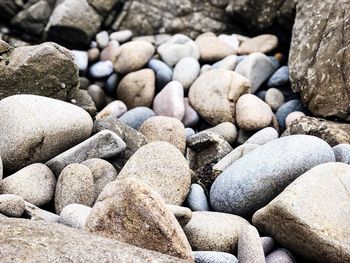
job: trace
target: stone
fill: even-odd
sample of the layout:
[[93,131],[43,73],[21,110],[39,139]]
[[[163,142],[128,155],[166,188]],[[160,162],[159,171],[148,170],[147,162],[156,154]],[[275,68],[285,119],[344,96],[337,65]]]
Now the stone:
[[286,118],[285,121],[285,127],[287,128],[296,120],[303,116],[306,116],[305,113],[304,113],[300,111],[296,111],[289,113]]
[[287,85],[289,82],[289,67],[287,66],[282,66],[271,76],[267,82],[267,86],[270,87],[276,87],[284,85]]
[[186,235],[191,245],[193,250],[206,251],[233,252],[237,251],[238,237],[242,227],[249,224],[246,220],[238,216],[229,214],[203,211],[198,211],[196,212],[192,212],[192,219],[186,226],[184,229]]
[[155,48],[149,43],[145,41],[133,41],[124,44],[119,47],[113,60],[113,65],[116,72],[122,74],[126,74],[140,69],[147,64],[155,52]]
[[191,252],[191,248],[181,227],[175,217],[167,207],[163,199],[147,185],[138,180],[128,178],[123,180],[121,177],[108,185],[102,192],[92,210],[86,222],[86,229],[91,233],[124,242],[143,248],[159,252],[180,258],[190,260],[192,257]]
[[233,255],[229,253],[224,252],[208,251],[194,251],[193,254],[194,254],[195,262],[198,263],[238,263],[238,259]]
[[125,142],[117,135],[114,132],[105,130],[98,133],[88,139],[64,152],[49,160],[46,164],[53,172],[57,177],[67,165],[74,163],[80,163],[86,160],[94,158],[110,158],[120,153],[125,150],[126,146]]
[[268,53],[272,51],[278,47],[278,38],[274,35],[268,34],[264,34],[246,40],[242,42],[242,43],[236,51],[239,54],[250,54],[258,52],[263,53]]
[[118,86],[116,94],[118,99],[124,102],[129,109],[141,106],[149,107],[152,105],[153,99],[155,95],[155,76],[154,72],[150,69],[144,69],[127,74],[121,81]]
[[120,172],[118,176],[119,179],[134,178],[138,179],[149,185],[154,190],[162,196],[167,204],[172,204],[181,205],[185,199],[190,189],[191,177],[190,169],[186,160],[180,151],[173,145],[166,142],[155,141],[157,142],[151,142],[143,146],[138,150],[131,157]]
[[265,237],[261,237],[261,241],[264,253],[266,255],[270,254],[270,251],[271,253],[275,245],[275,243],[274,239],[270,237],[264,236]]
[[240,41],[236,34],[229,35],[225,34],[220,34],[218,37],[219,40],[226,43],[228,45],[233,49],[235,50],[239,47],[240,43]]
[[[106,262],[110,261],[115,262],[131,262],[140,263],[150,261],[154,261],[172,263],[185,263],[187,261],[152,251],[145,250],[125,243],[97,236],[75,229],[57,223],[34,221],[23,219],[2,219],[0,229],[4,236],[0,241],[0,261],[6,263],[10,263],[14,258],[21,259],[25,258],[28,262],[43,262],[52,263],[57,262],[58,258],[66,258],[69,254],[69,259],[73,262]],[[32,253],[34,249],[37,253]]]
[[189,208],[193,211],[209,211],[209,207],[207,198],[205,193],[203,189],[200,185],[196,184],[192,184],[191,187],[190,191],[186,199],[186,203]]
[[0,88],[0,100],[10,96],[18,94],[29,94],[50,97],[61,100],[68,100],[73,98],[79,87],[79,73],[78,68],[75,63],[73,54],[65,48],[55,43],[43,43],[43,44],[32,46],[26,46],[14,48],[5,48],[6,52],[0,52],[2,59],[0,59],[0,75],[1,79]]
[[237,130],[236,126],[232,123],[228,122],[224,122],[222,123],[217,125],[211,128],[204,130],[206,131],[215,133],[223,137],[228,143],[232,144],[236,141],[237,137]]
[[252,53],[246,57],[239,63],[235,69],[235,71],[245,77],[250,81],[251,87],[251,93],[255,93],[260,87],[275,71],[276,67],[269,58],[265,55],[261,53]]
[[243,129],[239,129],[238,132],[237,143],[240,145],[245,143],[255,132],[253,131],[247,131]]
[[185,128],[186,142],[188,141],[191,136],[196,134],[196,132],[191,128]]
[[106,102],[106,95],[101,87],[97,85],[93,84],[94,85],[90,85],[87,89],[87,91],[91,97],[93,101],[96,106],[97,110],[100,110],[105,106]]
[[104,49],[108,45],[109,41],[109,35],[107,31],[102,31],[98,33],[97,33],[95,37],[96,42],[98,46],[100,49]]
[[153,104],[153,108],[154,112],[158,115],[163,116],[173,117],[181,121],[183,118],[185,113],[184,96],[184,89],[181,83],[177,81],[171,81],[158,93],[154,99]]
[[154,111],[146,107],[137,107],[135,108],[130,110],[123,114],[119,119],[122,122],[127,125],[136,130],[139,130],[142,124],[148,119],[156,115]]
[[36,206],[41,206],[49,203],[54,195],[54,191],[56,183],[56,179],[55,177],[48,167],[43,164],[37,163],[25,167],[13,174],[3,179],[0,188],[0,194],[13,194],[18,196]]
[[267,143],[276,139],[278,139],[279,135],[275,128],[269,127],[267,127],[257,132],[250,137],[245,143],[248,144],[252,144],[263,145]]
[[85,72],[87,70],[88,66],[88,56],[87,52],[83,51],[75,50],[73,50],[71,51],[74,57],[74,61],[78,68],[80,72]]
[[275,88],[271,88],[267,90],[265,96],[265,102],[270,106],[273,111],[277,111],[279,107],[283,105],[285,101],[285,99],[283,93],[279,90]]
[[[298,135],[293,135],[274,140],[259,147],[241,158],[225,169],[223,173],[215,180],[210,191],[210,199],[211,207],[216,211],[224,212],[244,216],[252,215],[254,212],[267,204],[287,187],[292,182],[302,174],[308,170],[322,163],[331,162],[335,160],[334,154],[331,147],[324,141],[314,136]],[[307,157],[308,162],[304,162]]]
[[88,59],[90,63],[93,63],[99,60],[100,56],[100,50],[97,48],[92,48],[87,51],[88,53]]
[[186,127],[193,127],[197,125],[200,119],[199,115],[198,114],[193,108],[190,104],[188,98],[185,98],[184,101],[185,111],[184,116],[182,120],[182,122],[185,126]]
[[217,68],[229,70],[234,70],[238,62],[238,57],[235,55],[230,55],[221,60],[217,62],[212,65],[212,68]]
[[180,60],[175,66],[172,79],[181,83],[185,90],[188,90],[189,88],[196,79],[198,76],[200,72],[200,65],[198,61],[192,57],[185,57]]
[[156,82],[157,90],[159,91],[169,83],[172,79],[173,72],[172,70],[167,64],[160,60],[156,59],[151,59],[147,65],[148,68],[152,69],[155,73],[156,78]]
[[199,49],[200,55],[200,60],[203,61],[210,62],[214,61],[215,62],[219,60],[223,59],[226,57],[234,54],[236,50],[236,48],[234,48],[224,41],[216,36],[214,33],[208,32],[209,33],[204,33],[198,36],[195,41]]
[[99,61],[92,65],[89,69],[89,75],[93,78],[97,79],[106,78],[112,74],[113,72],[113,64],[111,61],[107,60],[108,61]]
[[269,105],[254,95],[250,94],[245,94],[240,97],[237,102],[236,107],[236,113],[237,123],[239,127],[245,130],[250,131],[254,131],[259,130],[266,127],[270,125],[272,118],[273,113]]
[[266,263],[277,263],[281,262],[286,263],[296,263],[295,259],[293,257],[290,252],[285,249],[280,249],[282,248],[278,249],[269,254],[266,258]]
[[95,115],[97,110],[94,102],[87,90],[78,90],[78,91],[75,96],[71,101],[72,104],[81,108],[91,115],[89,116],[93,116]]
[[188,97],[191,105],[198,113],[202,118],[212,125],[216,125],[225,122],[235,122],[236,118],[235,109],[236,103],[240,96],[250,92],[250,83],[246,78],[234,72],[221,69],[214,69],[202,74],[191,86]]
[[322,119],[306,116],[299,118],[293,122],[283,134],[282,136],[286,136],[290,135],[301,134],[312,135],[320,138],[327,142],[331,147],[344,143],[350,143],[350,125],[345,123],[338,123],[329,121]]
[[106,60],[112,61],[114,57],[118,56],[117,55],[118,49],[120,45],[118,41],[113,40],[109,42],[105,48],[101,51],[100,58],[101,61],[108,61]]
[[123,31],[119,31],[111,33],[109,37],[110,37],[111,41],[112,40],[118,41],[120,43],[124,43],[128,41],[132,38],[133,34],[132,31],[128,30],[121,30]]
[[310,261],[321,262],[345,262],[350,260],[350,241],[349,222],[347,219],[350,215],[350,199],[348,189],[350,185],[349,176],[350,166],[342,163],[326,163],[313,168],[305,173],[291,184],[277,197],[265,207],[254,214],[253,219],[254,225],[260,230],[270,235],[283,246]]
[[337,162],[341,162],[343,163],[350,164],[350,145],[348,144],[340,144],[335,146],[334,145],[333,150],[335,154],[335,157]]
[[241,231],[239,235],[238,244],[238,259],[240,263],[252,263],[250,262],[259,263],[265,263],[265,257],[264,252],[259,234],[257,230],[254,226],[249,225],[247,226],[242,227]]
[[3,165],[1,155],[0,158],[0,181],[1,183],[1,179],[3,178]]
[[115,97],[117,87],[120,81],[120,76],[118,76],[115,72],[108,77],[106,82],[105,83],[104,89],[107,95]]
[[276,117],[278,121],[279,126],[283,129],[285,129],[285,121],[288,115],[293,112],[296,111],[300,111],[304,112],[305,110],[305,108],[300,100],[294,99],[296,100],[291,100],[285,103],[281,106],[279,108],[276,112]]
[[58,222],[62,224],[66,225],[70,227],[80,229],[84,229],[86,221],[91,212],[92,208],[84,205],[78,204],[69,204],[63,208],[60,214],[60,218]]
[[24,217],[34,221],[41,221],[54,222],[58,222],[60,217],[56,214],[39,208],[36,206],[29,203],[25,201],[25,206]]
[[85,161],[80,164],[87,166],[90,170],[93,176],[94,186],[94,200],[96,200],[99,195],[107,184],[113,181],[117,178],[117,172],[113,165],[103,159],[93,158]]
[[0,213],[6,216],[11,217],[21,217],[24,212],[25,208],[25,201],[20,197],[16,195],[10,194],[1,194],[0,197]]
[[170,66],[174,66],[183,58],[188,57],[192,57],[197,60],[200,58],[200,53],[197,44],[193,40],[186,36],[182,34],[176,34],[170,39],[158,47],[157,51],[161,57],[164,62]]
[[349,9],[350,5],[349,1],[342,1],[340,6],[335,6],[333,1],[329,0],[325,1],[297,1],[297,10],[295,23],[293,29],[293,34],[289,59],[290,73],[292,88],[294,92],[301,92],[301,97],[303,102],[306,106],[315,116],[326,117],[334,116],[344,118],[348,115],[350,111],[348,94],[349,90],[348,84],[350,79],[349,74],[349,67],[344,63],[350,56],[350,52],[348,39],[344,38],[350,33],[350,21],[345,19],[350,13]]
[[211,70],[212,69],[213,69],[211,65],[206,64],[202,66],[201,69],[200,75],[201,75],[206,72]]
[[167,207],[174,215],[177,220],[181,226],[182,228],[186,226],[191,219],[192,217],[192,212],[189,208],[175,205],[169,205],[168,203]]
[[56,213],[60,214],[63,208],[70,204],[81,204],[87,206],[92,206],[94,202],[94,184],[93,177],[92,173],[88,167],[80,164],[74,163],[75,164],[70,164],[63,169],[58,178],[56,186],[54,204]]
[[162,116],[156,116],[148,119],[143,123],[139,131],[146,137],[149,142],[156,141],[164,141],[169,143],[173,145],[180,150],[183,154],[185,153],[186,145],[185,127],[179,120],[174,118]]

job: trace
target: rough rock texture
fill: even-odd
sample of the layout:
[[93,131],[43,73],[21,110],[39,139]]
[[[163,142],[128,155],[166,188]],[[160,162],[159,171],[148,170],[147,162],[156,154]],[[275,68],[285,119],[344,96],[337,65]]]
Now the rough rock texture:
[[332,146],[335,146],[342,143],[350,143],[350,124],[342,123],[337,123],[329,121],[322,119],[315,118],[307,116],[303,116],[292,122],[291,124],[283,134],[283,136],[293,135],[298,134],[312,135],[320,138],[324,140]]
[[12,217],[19,217],[23,214],[25,207],[25,201],[20,197],[16,195],[10,194],[1,194],[0,197],[0,213],[7,216]]
[[350,223],[348,219],[350,216],[350,197],[349,193],[350,185],[350,166],[342,163],[328,163],[317,166],[301,176],[290,185],[277,197],[265,207],[254,214],[253,221],[254,225],[260,230],[269,234],[286,248],[310,260],[317,262],[332,262],[337,263],[350,262]]
[[151,261],[174,263],[183,262],[187,261],[139,248],[117,241],[88,234],[60,224],[34,221],[22,219],[1,219],[0,230],[1,234],[0,245],[0,261],[4,263],[16,262],[43,262],[52,263],[57,262],[58,259],[76,263],[97,262],[113,262],[134,263],[153,262]]
[[350,14],[350,1],[344,0],[335,2],[331,0],[320,0],[314,1],[300,0],[297,5],[297,11],[296,22],[294,26],[289,63],[293,91],[301,91],[303,102],[307,105],[311,112],[318,116],[337,116],[342,118],[347,116],[350,111],[350,88],[349,84],[350,78],[350,67],[347,62],[350,58],[350,21],[348,18]]

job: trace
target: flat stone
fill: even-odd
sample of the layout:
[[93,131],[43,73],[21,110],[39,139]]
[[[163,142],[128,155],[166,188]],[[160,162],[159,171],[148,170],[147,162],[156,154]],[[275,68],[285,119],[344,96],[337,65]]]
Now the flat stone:
[[60,214],[59,223],[66,225],[70,227],[80,229],[84,229],[86,221],[91,212],[92,208],[84,205],[78,204],[69,204],[63,208]]
[[209,211],[209,207],[207,198],[205,193],[203,189],[200,185],[196,184],[192,184],[190,190],[190,191],[186,199],[186,203],[189,208],[193,211]]
[[127,111],[127,107],[124,102],[117,100],[110,103],[105,107],[97,114],[95,118],[98,119],[102,119],[110,117],[114,118],[118,118],[122,115]]
[[57,214],[41,209],[38,207],[25,201],[25,209],[24,214],[25,218],[32,219],[30,220],[37,221],[57,222],[58,222],[60,217]]
[[173,76],[173,80],[177,81],[181,83],[185,90],[188,90],[191,85],[196,79],[198,76],[200,72],[200,65],[198,61],[192,57],[185,57],[180,60],[176,65],[174,69]]
[[279,135],[275,128],[269,127],[267,127],[257,132],[250,137],[245,143],[248,144],[252,144],[263,145],[267,143],[276,139],[278,139]]
[[181,226],[182,228],[186,226],[191,219],[192,217],[192,212],[189,208],[181,206],[176,205],[172,205],[168,204],[167,207],[174,215],[177,220]]
[[343,163],[350,164],[350,145],[348,144],[340,144],[335,146],[334,145],[333,150],[335,154],[335,157],[337,162],[341,162]]
[[213,69],[216,68],[230,70],[234,70],[236,66],[238,63],[238,57],[235,55],[230,55],[219,61],[213,64],[212,67]]
[[147,119],[152,117],[156,115],[154,111],[153,110],[146,107],[137,107],[135,108],[130,110],[123,114],[119,119],[122,122],[127,125],[136,130],[139,130],[141,126]]
[[193,254],[194,254],[195,262],[198,263],[238,263],[238,259],[233,255],[229,253],[224,252],[208,251],[194,251]]
[[239,235],[238,246],[238,259],[240,263],[252,263],[250,262],[259,263],[265,263],[265,257],[264,252],[259,234],[257,230],[254,226],[249,225],[247,226],[242,227],[241,231]]
[[119,43],[123,43],[126,42],[131,39],[133,35],[132,31],[128,30],[121,30],[123,31],[119,31],[111,33],[109,37],[110,37],[111,40],[115,40],[119,42]]
[[263,34],[265,35],[260,35],[243,41],[239,48],[235,51],[239,54],[250,54],[258,52],[264,53],[268,53],[272,51],[278,47],[278,39],[275,35],[267,34]]
[[10,194],[1,194],[0,197],[0,213],[6,216],[11,217],[21,217],[25,209],[25,201],[20,197],[16,195]]

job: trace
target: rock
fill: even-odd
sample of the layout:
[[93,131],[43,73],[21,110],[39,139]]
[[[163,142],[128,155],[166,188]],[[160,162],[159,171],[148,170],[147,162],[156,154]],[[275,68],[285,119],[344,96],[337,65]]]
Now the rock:
[[289,113],[286,118],[285,121],[285,127],[287,128],[296,120],[303,116],[306,116],[305,113],[299,111],[295,111],[290,113]]
[[230,46],[234,50],[238,48],[240,44],[240,41],[236,34],[229,35],[225,34],[220,34],[218,37],[219,40],[225,43]]
[[350,165],[341,163],[326,163],[313,168],[301,176],[291,184],[276,198],[265,207],[254,214],[253,223],[262,231],[271,235],[282,245],[310,261],[323,262],[345,262],[350,260],[350,243],[349,222],[347,219],[350,214],[350,208],[349,204],[350,198],[348,193]]
[[[345,36],[350,32],[350,21],[342,19],[350,14],[349,8],[350,3],[345,0],[339,8],[334,6],[334,2],[330,0],[326,1],[317,1],[309,2],[304,0],[297,3],[297,13],[293,33],[289,63],[290,67],[290,75],[293,92],[301,92],[302,101],[315,116],[324,116],[322,117],[334,116],[345,118],[350,112],[348,92],[349,92],[348,84],[350,79],[349,74],[349,67],[343,63],[350,57],[350,50],[347,41],[343,41]],[[335,46],[334,43],[340,43]]]
[[188,90],[192,83],[195,81],[198,76],[200,72],[200,65],[198,61],[192,57],[185,57],[180,60],[176,65],[174,69],[173,76],[173,80],[177,81],[181,83],[185,90]]
[[270,125],[272,118],[273,113],[269,105],[264,102],[260,99],[254,95],[250,94],[245,94],[238,99],[236,106],[236,113],[237,123],[239,127],[245,130],[252,131],[259,130],[266,127]]
[[[69,254],[69,259],[73,262],[99,262],[103,261],[124,262],[133,262],[138,263],[152,261],[175,263],[187,261],[172,257],[152,251],[146,250],[117,241],[89,234],[85,232],[68,227],[61,224],[46,222],[35,222],[24,219],[2,219],[0,228],[4,236],[0,241],[0,261],[6,263],[11,262],[13,258],[24,259],[30,262],[45,262],[50,263],[57,262],[57,258],[66,258]],[[37,253],[32,253],[34,249]],[[16,242],[12,242],[15,238]]]
[[141,126],[147,119],[152,117],[156,115],[155,114],[154,111],[146,107],[137,107],[135,108],[130,110],[123,114],[119,119],[122,122],[127,125],[136,130],[139,130]]
[[85,166],[80,164],[75,163],[69,165],[63,169],[58,178],[55,193],[55,211],[59,215],[64,207],[70,204],[80,204],[88,206],[92,206],[94,201],[94,185],[93,176],[89,168]]
[[257,132],[250,137],[246,142],[246,144],[252,144],[263,145],[278,138],[278,133],[275,129],[271,127],[267,127]]
[[102,31],[98,33],[97,33],[95,37],[96,42],[98,46],[100,49],[104,49],[108,45],[109,41],[109,35],[107,31]]
[[179,120],[174,118],[161,116],[156,116],[148,119],[143,123],[139,131],[146,137],[149,142],[156,141],[164,141],[169,143],[173,145],[180,150],[183,154],[185,153],[186,145],[185,127]]
[[270,77],[267,83],[267,86],[270,87],[276,87],[288,84],[289,82],[289,67],[287,66],[282,66]]
[[74,57],[74,61],[78,68],[80,72],[85,72],[87,70],[88,66],[88,56],[87,52],[83,51],[73,50],[71,51]]
[[217,62],[212,65],[212,68],[217,68],[229,70],[234,70],[238,62],[238,57],[235,55],[230,55],[221,60]]
[[96,112],[97,111],[96,106],[92,98],[87,91],[88,90],[79,90],[75,96],[74,99],[71,100],[71,103],[83,109],[87,112],[92,116],[94,116]]
[[263,34],[265,35],[260,35],[253,38],[248,39],[244,41],[243,42],[236,51],[239,54],[250,54],[258,52],[263,53],[268,53],[272,51],[278,47],[278,39],[275,35],[267,34]]
[[59,223],[75,228],[80,229],[84,229],[86,221],[91,212],[92,208],[79,204],[69,204],[63,208],[60,214],[60,216]]
[[231,144],[232,144],[236,141],[237,137],[237,130],[234,124],[229,122],[224,122],[220,124],[219,124],[214,127],[207,129],[204,131],[216,133],[221,136],[228,142]]
[[188,141],[191,136],[196,134],[196,132],[191,128],[185,128],[186,142]]
[[265,101],[271,108],[274,111],[278,110],[279,107],[284,104],[285,101],[283,93],[279,90],[274,88],[269,88],[271,89],[268,89],[265,95]]
[[117,87],[120,81],[120,76],[118,76],[115,72],[108,77],[106,82],[105,83],[104,89],[106,93],[110,96],[115,96]]
[[154,72],[150,69],[144,69],[127,74],[121,81],[118,86],[117,91],[117,98],[125,103],[129,109],[131,109],[140,106],[150,107],[152,105],[153,99],[155,95],[155,76]]
[[200,54],[197,44],[192,40],[188,37],[182,34],[176,34],[170,39],[158,47],[157,51],[160,55],[163,61],[170,66],[174,66],[183,58],[188,57],[192,57],[198,61]]
[[81,163],[83,165],[87,166],[90,170],[92,172],[94,184],[94,200],[96,200],[99,195],[107,184],[113,181],[117,178],[117,172],[113,165],[103,159],[93,158],[94,159],[89,159]]
[[[215,181],[212,186],[210,193],[210,201],[211,205],[214,210],[239,215],[251,215],[257,210],[264,206],[280,193],[293,181],[302,174],[308,170],[322,163],[331,162],[335,160],[334,154],[331,148],[326,142],[313,136],[296,135],[281,138],[265,144],[239,159],[226,169]],[[309,162],[304,162],[306,157]]]
[[185,111],[184,116],[182,120],[182,122],[185,126],[186,127],[193,127],[197,125],[200,119],[198,118],[200,118],[198,114],[193,108],[190,104],[188,98],[185,98],[184,101]]
[[235,71],[245,77],[250,81],[251,87],[251,93],[255,93],[260,87],[275,71],[276,67],[267,56],[261,53],[252,53],[245,58],[236,67]]
[[188,223],[184,229],[186,235],[191,245],[193,250],[213,251],[228,252],[233,252],[237,250],[238,238],[239,233],[242,227],[249,224],[246,220],[238,216],[223,213],[198,211],[199,212],[193,212],[191,221]]
[[238,263],[238,259],[233,255],[229,253],[212,251],[194,251],[193,253],[195,258],[195,262],[198,263]]
[[57,177],[65,167],[70,164],[75,163],[80,163],[86,160],[93,158],[110,158],[116,155],[125,150],[126,146],[125,142],[118,136],[114,132],[108,131],[101,131],[88,139],[66,151],[49,160],[46,164],[53,172]]
[[171,68],[166,64],[162,61],[157,59],[151,59],[148,64],[147,67],[151,69],[155,72],[156,78],[156,82],[157,90],[160,90],[169,83],[172,79],[172,77],[173,73]]
[[279,108],[276,113],[276,117],[278,121],[279,126],[283,129],[287,126],[285,126],[285,121],[288,115],[293,112],[296,111],[300,111],[304,112],[305,110],[305,109],[301,101],[296,99],[297,100],[291,100],[285,103],[281,106]]
[[242,227],[241,231],[239,235],[238,244],[238,259],[240,263],[252,263],[250,262],[259,263],[265,263],[265,257],[264,252],[259,234],[257,230],[254,226],[249,225],[247,226]]
[[333,148],[335,155],[336,161],[338,162],[347,163],[345,164],[350,164],[350,145],[348,144],[340,144],[333,147]]
[[132,156],[119,173],[118,178],[122,179],[129,178],[135,178],[140,180],[147,184],[162,196],[167,204],[172,204],[181,205],[185,199],[190,189],[191,177],[191,173],[187,161],[178,149],[174,146],[166,142],[155,141],[157,142],[151,142],[143,146]]
[[175,217],[167,207],[163,199],[147,185],[138,180],[132,179],[124,179],[120,178],[108,185],[102,192],[93,208],[91,213],[86,222],[86,228],[89,232],[134,245],[139,247],[156,251],[166,254],[185,259],[191,259],[191,248],[182,230]]
[[277,263],[281,262],[286,263],[294,263],[296,262],[290,252],[285,249],[280,249],[282,248],[278,249],[269,254],[266,258],[266,263]]
[[189,208],[175,205],[169,205],[168,203],[167,207],[174,215],[177,220],[181,226],[181,227],[185,227],[191,219],[192,217],[192,212]]
[[96,115],[96,119],[102,119],[111,117],[112,118],[118,118],[122,115],[127,111],[127,109],[126,105],[121,101],[117,100],[110,103],[104,108]]
[[155,51],[154,46],[149,43],[145,41],[133,41],[124,44],[119,47],[117,54],[113,61],[114,68],[116,72],[122,74],[126,74],[140,69],[147,64],[153,55]]
[[111,33],[109,37],[110,37],[111,40],[119,41],[117,42],[122,43],[129,41],[132,37],[133,35],[132,31],[128,30],[121,30],[123,31],[119,31]]
[[207,198],[205,193],[203,189],[200,185],[196,184],[192,184],[191,187],[190,191],[186,199],[187,206],[193,211],[209,211],[209,208]]
[[34,221],[41,221],[54,222],[58,222],[60,217],[59,216],[55,214],[39,208],[25,201],[25,209],[24,214],[25,218],[28,218]]
[[118,41],[113,40],[108,43],[108,44],[102,51],[100,55],[100,60],[103,61],[108,61],[106,60],[112,61],[114,57],[118,56],[117,55],[118,49],[120,45]]
[[92,78],[98,79],[105,78],[109,76],[113,73],[113,64],[111,61],[107,60],[108,61],[99,61],[92,65],[89,69],[89,73]]
[[189,91],[189,101],[192,106],[201,116],[204,119],[212,125],[216,125],[225,122],[235,122],[236,118],[235,109],[236,103],[240,96],[250,92],[250,84],[248,80],[235,72],[219,69],[214,69],[204,73],[194,82]]
[[16,195],[10,194],[1,194],[0,197],[0,213],[6,216],[11,217],[21,217],[24,211],[25,207],[25,202],[23,199]]
[[201,69],[200,75],[201,75],[206,72],[211,70],[212,69],[214,68],[210,65],[206,64],[202,66]]
[[261,241],[264,253],[266,255],[270,254],[270,253],[273,249],[275,245],[275,242],[273,238],[265,236],[266,237],[261,237]]
[[167,84],[155,97],[153,103],[153,109],[156,114],[162,116],[167,116],[177,118],[178,120],[182,120],[184,116],[185,112],[184,99],[184,89],[181,83],[177,81],[172,81]]
[[95,62],[99,60],[100,56],[100,52],[98,48],[92,48],[88,50],[88,58],[89,62]]
[[103,90],[100,86],[93,84],[95,85],[90,85],[87,89],[87,91],[91,97],[98,110],[100,110],[105,106],[106,102],[106,96]]
[[199,49],[200,53],[200,57],[201,61],[217,61],[225,58],[226,57],[234,54],[236,50],[236,48],[234,48],[227,43],[221,39],[219,38],[213,33],[207,32],[209,33],[204,33],[198,36],[195,41]]
[[78,89],[79,83],[79,72],[74,60],[74,56],[69,50],[54,43],[44,43],[39,45],[14,48],[5,48],[6,51],[0,52],[3,59],[0,60],[0,75],[1,79],[0,88],[0,100],[16,94],[28,94],[44,96],[62,100],[68,100],[73,98]]
[[49,203],[54,195],[54,191],[56,183],[56,180],[53,174],[48,167],[44,165],[39,163],[35,163],[26,167],[11,175],[2,180],[0,191],[1,194],[12,194],[16,195],[29,202],[37,206],[41,206]]
[[321,119],[305,116],[299,118],[292,123],[285,132],[282,136],[292,135],[297,134],[301,134],[312,135],[320,138],[327,142],[327,143],[333,147],[339,144],[346,143],[350,143],[350,125],[343,123],[337,123]]

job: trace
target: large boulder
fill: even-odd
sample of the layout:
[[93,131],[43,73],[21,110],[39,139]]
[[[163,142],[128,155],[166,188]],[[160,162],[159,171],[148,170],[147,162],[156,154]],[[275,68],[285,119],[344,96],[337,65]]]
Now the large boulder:
[[350,60],[350,43],[347,36],[350,34],[350,21],[348,18],[350,14],[350,0],[344,0],[336,2],[332,0],[317,0],[313,1],[299,0],[297,6],[297,13],[296,20],[293,31],[293,35],[289,60],[290,74],[293,90],[301,93],[303,102],[306,104],[312,113],[318,116],[337,116],[343,118],[347,116],[350,112],[350,89],[349,85],[350,77],[350,65],[346,62]]
[[253,223],[257,226],[259,230],[270,235],[286,248],[296,253],[313,262],[332,262],[337,263],[350,262],[350,197],[349,193],[350,185],[350,166],[342,163],[328,163],[317,166],[301,176],[290,185],[278,196],[269,204],[254,214]]

